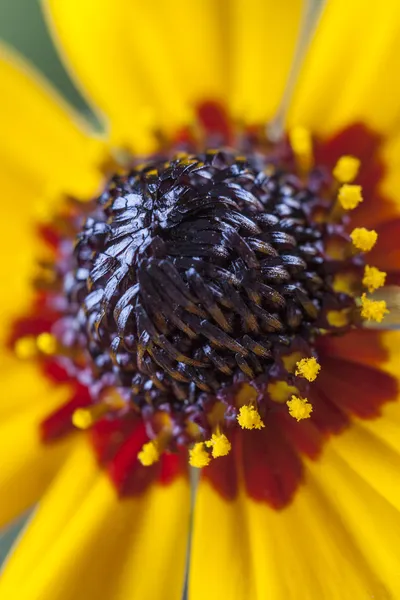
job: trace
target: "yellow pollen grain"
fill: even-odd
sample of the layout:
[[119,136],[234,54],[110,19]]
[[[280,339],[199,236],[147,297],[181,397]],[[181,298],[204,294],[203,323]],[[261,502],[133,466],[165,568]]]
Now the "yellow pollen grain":
[[380,323],[383,319],[385,315],[389,313],[386,302],[384,300],[380,301],[376,301],[368,299],[364,293],[361,298],[361,303],[362,307],[361,314],[362,317],[369,321],[374,321]]
[[85,430],[89,428],[94,422],[94,420],[90,410],[82,408],[75,410],[72,416],[72,421],[73,425],[79,429]]
[[339,273],[334,276],[333,285],[335,292],[341,292],[345,293],[349,295],[353,295],[355,289],[358,283],[358,277],[353,273]]
[[298,391],[297,387],[290,385],[285,381],[275,381],[268,384],[267,388],[267,392],[271,400],[277,403],[284,404],[291,395],[297,393]]
[[289,410],[289,414],[298,421],[305,419],[310,418],[313,408],[306,398],[301,398],[293,395],[291,399],[287,403]]
[[212,454],[213,458],[221,457],[228,455],[231,449],[231,444],[225,434],[220,433],[212,434],[211,439],[205,442],[205,445],[210,448],[212,448]]
[[330,326],[339,328],[347,326],[349,323],[350,312],[349,309],[342,309],[344,310],[334,311],[332,310],[327,312],[327,320]]
[[26,336],[18,339],[14,346],[14,352],[18,358],[24,360],[32,358],[36,356],[37,352],[36,339],[32,336]]
[[365,228],[355,228],[350,235],[352,241],[355,247],[360,250],[366,252],[370,251],[376,243],[378,236],[375,230],[368,230]]
[[137,456],[138,460],[140,461],[143,466],[150,466],[157,462],[160,458],[160,454],[156,444],[154,441],[150,441],[145,443],[140,451]]
[[47,332],[43,332],[36,339],[36,345],[40,352],[47,355],[52,355],[56,353],[57,349],[57,341],[55,337],[51,334]]
[[294,373],[297,363],[302,357],[303,356],[301,352],[291,352],[291,353],[284,355],[283,354],[281,358],[284,366],[287,372]]
[[240,408],[237,420],[240,426],[244,429],[250,429],[248,430],[257,429],[261,429],[265,426],[257,410],[254,406],[249,405],[245,405]]
[[203,442],[197,442],[189,451],[189,464],[194,467],[198,468],[202,468],[209,465],[211,458],[210,454],[206,451],[205,446]]
[[372,267],[366,264],[365,268],[364,275],[362,282],[365,287],[367,287],[370,293],[381,287],[385,284],[386,272],[381,271],[375,267]]
[[108,412],[110,407],[105,403],[98,403],[85,408],[80,408],[76,409],[72,415],[72,421],[73,425],[79,429],[85,430],[88,429]]
[[362,186],[358,185],[345,184],[340,187],[338,194],[338,200],[343,209],[348,210],[352,210],[356,208],[363,200],[362,193]]
[[339,158],[332,172],[335,179],[341,183],[351,183],[356,177],[358,173],[361,163],[359,159],[353,156],[346,155]]
[[304,358],[297,362],[296,367],[295,375],[304,377],[306,379],[310,382],[313,382],[316,378],[321,368],[315,357],[309,358]]
[[306,170],[312,167],[313,159],[313,149],[312,138],[309,130],[300,126],[292,128],[289,132],[289,141],[293,151],[299,163],[300,167]]

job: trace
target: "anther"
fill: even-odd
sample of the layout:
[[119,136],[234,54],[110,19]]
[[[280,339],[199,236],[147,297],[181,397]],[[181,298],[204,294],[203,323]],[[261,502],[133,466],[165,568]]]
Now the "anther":
[[356,177],[358,173],[361,164],[360,160],[352,156],[346,155],[339,158],[332,172],[336,180],[342,184],[347,183],[351,183]]
[[212,454],[213,458],[221,457],[228,455],[231,449],[231,444],[225,434],[221,433],[213,433],[211,439],[206,441],[205,444],[207,447],[212,449]]
[[209,465],[211,458],[210,454],[206,451],[204,442],[199,442],[194,444],[194,445],[189,451],[189,465],[198,468],[202,468]]
[[45,332],[39,335],[36,339],[36,344],[39,351],[46,355],[52,356],[56,353],[58,348],[58,344],[56,339],[51,333]]
[[304,377],[306,379],[310,382],[313,382],[316,378],[321,368],[315,357],[309,358],[304,358],[297,362],[296,367],[295,375]]
[[72,423],[76,428],[84,430],[88,429],[95,423],[99,420],[109,412],[109,408],[106,403],[102,402],[101,403],[95,404],[85,408],[76,409],[72,415]]
[[143,445],[142,449],[138,454],[138,459],[143,466],[150,466],[159,460],[160,456],[159,450],[155,441],[149,441]]
[[125,404],[123,400],[118,393],[112,392],[109,394],[104,396],[102,401],[84,408],[80,408],[74,411],[72,418],[73,425],[79,429],[89,429],[91,426],[108,413],[114,413],[124,408]]
[[313,164],[313,147],[311,135],[308,129],[298,126],[290,130],[289,135],[289,141],[299,167],[303,171],[309,171]]
[[361,186],[357,185],[344,184],[340,188],[338,194],[338,200],[341,206],[345,210],[352,210],[356,208],[363,200],[362,194],[362,190]]
[[251,405],[245,405],[240,408],[237,420],[240,426],[244,429],[250,429],[248,430],[257,429],[261,429],[265,426],[261,418],[259,413],[255,407]]
[[374,321],[380,323],[384,319],[385,315],[389,313],[386,302],[383,300],[379,301],[375,301],[368,298],[364,292],[361,298],[361,306],[362,304],[361,315],[362,317],[369,321]]
[[36,343],[36,340],[34,336],[25,336],[17,339],[14,345],[14,351],[16,356],[20,359],[25,360],[30,359],[38,355],[38,351]]
[[291,399],[286,403],[289,409],[289,414],[298,421],[309,418],[312,412],[313,408],[306,398],[303,398],[293,395]]
[[366,264],[365,268],[364,275],[362,282],[365,287],[367,287],[368,291],[371,293],[381,287],[384,286],[386,277],[386,272],[381,271],[375,267],[372,267]]
[[351,232],[350,236],[354,246],[359,250],[366,252],[370,251],[374,246],[377,240],[378,236],[375,230],[368,230],[362,227],[360,228],[356,228]]

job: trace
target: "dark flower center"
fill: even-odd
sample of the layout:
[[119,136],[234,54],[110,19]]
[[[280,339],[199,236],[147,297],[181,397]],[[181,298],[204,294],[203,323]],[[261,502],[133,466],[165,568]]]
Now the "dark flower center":
[[[233,498],[238,491],[238,472],[250,495],[280,509],[290,501],[302,478],[302,455],[317,459],[325,439],[348,426],[353,415],[363,418],[376,417],[381,404],[393,398],[398,390],[389,376],[334,356],[338,349],[363,345],[370,332],[358,331],[363,319],[381,322],[387,312],[386,301],[371,299],[369,295],[384,285],[387,273],[365,263],[364,256],[377,242],[378,232],[364,228],[363,211],[372,196],[369,188],[360,212],[357,208],[364,199],[361,185],[356,182],[364,149],[378,142],[361,126],[355,126],[332,140],[312,140],[310,132],[298,127],[274,145],[266,137],[264,128],[233,130],[220,107],[211,121],[199,110],[199,130],[178,132],[172,140],[162,140],[164,152],[151,157],[110,179],[102,195],[88,204],[69,198],[39,228],[48,256],[39,264],[34,305],[28,314],[15,322],[10,342],[19,358],[37,359],[44,374],[58,384],[67,383],[67,401],[40,422],[41,438],[48,444],[77,428],[90,428],[89,436],[99,464],[106,469],[120,494],[138,494],[155,479],[165,484],[186,468],[180,459],[195,467],[206,467],[205,476],[225,498]],[[221,148],[203,153],[204,144]],[[240,151],[224,149],[228,143]]]
[[[344,261],[329,257],[328,247],[332,242],[349,243],[341,223],[327,224],[320,216],[331,211],[330,180],[316,169],[305,182],[272,154],[250,154],[245,157],[221,149],[197,155],[185,155],[166,160],[158,159],[114,177],[101,197],[90,206],[72,253],[72,240],[62,240],[58,270],[63,280],[64,315],[53,328],[70,373],[88,387],[95,403],[111,389],[117,390],[122,403],[117,409],[139,411],[151,422],[163,411],[172,419],[172,445],[191,441],[186,428],[189,419],[212,431],[212,424],[204,416],[207,405],[232,396],[232,391],[245,382],[265,386],[278,358],[300,344],[304,356],[311,356],[315,338],[331,329],[343,331],[357,318],[353,296],[334,291],[334,277],[345,267],[357,265],[358,258],[350,254]],[[80,214],[69,219],[75,228],[83,220]],[[329,315],[343,315],[339,324]]]

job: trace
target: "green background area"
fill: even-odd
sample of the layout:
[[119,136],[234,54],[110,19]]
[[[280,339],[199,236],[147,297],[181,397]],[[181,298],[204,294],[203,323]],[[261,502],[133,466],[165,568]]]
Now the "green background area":
[[21,54],[38,67],[53,83],[66,98],[80,111],[86,112],[88,108],[84,100],[69,78],[60,61],[54,48],[48,31],[42,15],[39,0],[0,0],[0,38],[8,44],[18,49]]

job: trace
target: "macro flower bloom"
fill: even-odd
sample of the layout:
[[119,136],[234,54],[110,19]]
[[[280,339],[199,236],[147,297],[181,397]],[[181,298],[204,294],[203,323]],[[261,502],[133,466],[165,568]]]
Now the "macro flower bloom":
[[0,525],[39,503],[0,576],[0,597],[26,600],[113,599],[181,599],[186,580],[189,600],[400,598],[400,483],[399,332],[387,329],[391,314],[384,287],[400,285],[400,107],[399,54],[400,6],[393,2],[383,10],[362,1],[331,0],[324,9],[286,112],[282,132],[277,126],[300,27],[303,3],[263,1],[140,3],[124,0],[49,0],[43,4],[65,61],[87,98],[103,115],[108,134],[97,135],[82,124],[39,76],[8,51],[2,50],[0,65],[2,227],[0,256],[2,277],[2,399],[0,403]]

